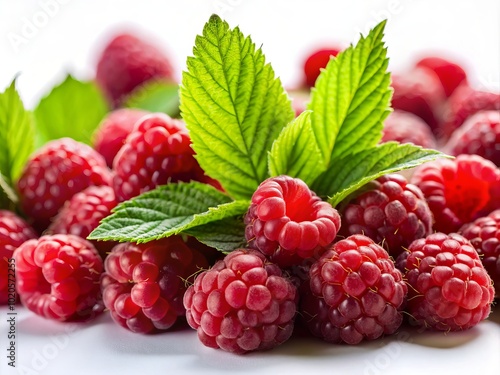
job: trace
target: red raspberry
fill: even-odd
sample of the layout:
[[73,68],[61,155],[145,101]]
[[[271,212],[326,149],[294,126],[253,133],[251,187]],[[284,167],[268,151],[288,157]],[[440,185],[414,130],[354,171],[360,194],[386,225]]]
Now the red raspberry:
[[490,306],[494,296],[494,291],[491,280],[483,266],[476,251],[469,241],[460,235],[453,233],[449,235],[437,232],[424,239],[419,239],[413,242],[406,253],[401,254],[398,260],[398,266],[404,272],[409,286],[407,311],[412,318],[413,322],[426,328],[445,331],[453,331],[471,328],[489,316]]
[[110,112],[102,121],[93,136],[93,144],[96,151],[103,155],[108,166],[112,168],[113,159],[123,145],[127,137],[132,131],[136,122],[141,118],[149,113],[142,110],[123,108]]
[[285,342],[292,334],[296,309],[296,288],[282,273],[278,266],[267,262],[262,254],[254,250],[240,250],[234,251],[218,262],[209,270],[202,273],[196,278],[194,284],[188,288],[184,296],[184,302],[188,324],[197,331],[199,339],[205,346],[222,349],[230,352],[241,353],[250,351],[270,349]]
[[9,299],[9,273],[9,259],[13,258],[13,254],[14,250],[26,241],[30,239],[36,238],[36,234],[32,228],[22,219],[12,212],[5,210],[0,210],[0,304],[6,304]]
[[18,183],[22,208],[27,215],[33,220],[35,229],[42,231],[50,224],[50,219],[55,216],[64,203],[74,195],[91,185],[111,185],[111,174],[103,157],[89,146],[69,138],[62,138],[48,143],[34,154],[27,163]]
[[337,56],[341,49],[335,47],[333,48],[325,48],[319,49],[310,54],[306,60],[304,64],[304,70],[305,84],[309,87],[313,87],[322,69],[326,67],[331,58]]
[[469,222],[498,207],[499,202],[496,197],[500,196],[500,171],[493,163],[476,155],[461,155],[453,160],[443,159],[425,164],[417,169],[410,181],[421,189],[434,216],[434,230],[446,233],[455,232],[464,224]]
[[478,253],[483,265],[493,281],[496,293],[496,297],[500,297],[500,210],[497,210],[484,217],[476,219],[474,222],[464,225],[459,231],[460,234],[470,241]]
[[403,320],[401,312],[407,291],[401,272],[396,269],[387,252],[368,237],[361,235],[353,235],[334,244],[310,269],[310,291],[302,294],[301,311],[310,332],[328,342],[338,343],[357,344],[364,339],[373,340],[385,334],[392,334],[399,328]]
[[[117,204],[113,188],[106,186],[92,186],[78,193],[68,200],[55,217],[45,234],[72,234],[80,237],[86,239],[89,235],[99,224],[101,220],[110,215],[111,211]],[[116,243],[111,241],[91,241],[104,260],[106,255]]]
[[392,86],[394,90],[392,101],[392,108],[405,111],[415,114],[424,120],[436,135],[438,124],[438,119],[437,114],[438,110],[445,98],[441,84],[437,76],[431,70],[420,68],[416,68],[411,71],[403,75],[392,74]]
[[91,243],[79,237],[71,235],[48,235],[40,238],[27,241],[14,252],[16,263],[17,288],[23,305],[37,314],[46,318],[64,321],[75,320],[92,317],[100,301],[99,279],[102,272],[102,260],[97,251]]
[[445,147],[446,152],[456,156],[460,154],[475,154],[483,157],[491,161],[500,168],[500,111],[481,111],[467,119],[466,122],[457,129],[447,143]]
[[115,107],[117,107],[123,102],[125,97],[132,92],[135,88],[148,81],[153,80],[162,80],[173,81],[173,70],[169,61],[165,55],[153,45],[142,39],[134,35],[124,33],[116,36],[105,48],[100,57],[96,70],[96,80]]
[[105,260],[105,270],[101,282],[104,304],[111,312],[112,318],[120,325],[136,333],[148,333],[153,331],[169,329],[179,318],[184,316],[183,297],[186,287],[186,282],[202,268],[208,268],[208,264],[202,254],[186,245],[180,237],[174,236],[142,244],[123,243],[116,246]]
[[427,148],[436,148],[436,140],[429,126],[419,117],[411,113],[397,110],[390,114],[384,123],[383,136],[381,142],[396,141],[402,143],[412,143]]
[[453,93],[458,86],[467,82],[467,76],[465,71],[460,65],[445,59],[438,57],[433,57],[429,56],[418,61],[416,65],[417,67],[421,67],[429,69],[435,73],[439,79],[446,95],[448,98]]
[[267,179],[261,183],[253,195],[250,207],[245,218],[246,228],[245,235],[250,247],[259,250],[280,267],[286,267],[298,265],[302,260],[321,255],[333,241],[340,227],[340,217],[336,210],[328,203],[323,201],[312,192],[302,180],[285,176],[280,176]]
[[341,235],[347,236],[354,234],[364,234],[383,247],[395,258],[416,239],[424,237],[432,233],[433,216],[421,191],[418,187],[407,182],[406,178],[398,174],[389,174],[371,182],[366,188],[371,189],[363,193],[350,202],[343,210]]
[[114,159],[113,168],[115,173],[114,180],[115,193],[119,201],[127,200],[142,193],[153,189],[158,186],[171,182],[197,180],[205,181],[206,177],[194,157],[194,152],[191,147],[191,140],[183,122],[171,118],[164,114],[156,113],[144,117],[137,123],[133,132],[129,134],[124,145]]

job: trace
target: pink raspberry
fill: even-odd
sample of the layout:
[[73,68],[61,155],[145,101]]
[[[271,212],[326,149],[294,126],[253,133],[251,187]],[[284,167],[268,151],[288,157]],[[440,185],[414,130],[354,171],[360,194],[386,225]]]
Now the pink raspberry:
[[449,97],[459,85],[467,83],[467,75],[464,69],[456,63],[440,57],[430,56],[422,59],[417,62],[416,66],[429,69],[435,73],[439,79],[444,90],[446,96]]
[[331,47],[327,48],[322,48],[315,51],[308,56],[305,62],[303,67],[304,73],[305,83],[307,87],[313,87],[322,69],[326,67],[331,58],[337,56],[341,49],[337,47]]
[[254,250],[240,250],[234,251],[218,262],[209,270],[198,275],[193,285],[189,287],[184,296],[184,304],[189,325],[197,330],[200,341],[206,346],[236,353],[270,349],[285,342],[292,334],[296,309],[296,288],[282,273],[278,266],[267,262],[262,254]]
[[494,296],[494,291],[491,280],[483,266],[479,257],[471,243],[463,237],[454,233],[447,235],[439,232],[430,235],[424,239],[418,239],[411,244],[407,252],[400,255],[397,262],[398,266],[405,273],[405,277],[409,286],[407,311],[410,315],[413,322],[420,326],[431,329],[445,331],[453,331],[469,329],[488,317]]
[[402,143],[412,143],[427,148],[436,148],[436,140],[429,126],[419,117],[411,113],[397,110],[393,111],[384,122],[383,136],[381,142],[396,141]]

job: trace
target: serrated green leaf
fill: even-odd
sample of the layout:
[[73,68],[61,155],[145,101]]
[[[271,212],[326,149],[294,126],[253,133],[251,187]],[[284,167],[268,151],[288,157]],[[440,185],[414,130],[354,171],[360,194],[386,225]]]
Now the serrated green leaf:
[[208,185],[196,182],[164,185],[130,200],[122,203],[116,207],[111,215],[104,219],[98,227],[90,234],[89,239],[98,240],[105,240],[128,241],[142,243],[180,233],[194,227],[245,213],[249,205],[248,201],[231,201],[230,197]]
[[15,80],[13,80],[10,86],[0,95],[0,172],[6,184],[11,187],[13,186],[20,175],[27,160],[34,149],[34,135],[33,118],[31,113],[25,109],[22,101],[15,87]]
[[53,88],[51,92],[41,100],[34,112],[36,123],[36,129],[39,136],[37,140],[37,147],[48,141],[64,137],[70,137],[76,140],[84,143],[91,144],[91,137],[93,132],[109,109],[104,96],[97,87],[94,82],[84,82],[77,80],[69,74],[62,83]]
[[346,197],[370,181],[388,173],[393,173],[398,171],[415,167],[426,162],[442,157],[448,156],[436,150],[424,149],[419,146],[411,144],[400,144],[396,142],[387,142],[345,157],[337,160],[327,171],[318,178],[313,186],[313,190],[318,194],[323,196],[330,195],[329,201],[334,207]]
[[312,184],[315,179],[326,170],[321,154],[313,132],[311,122],[311,111],[305,111],[285,127],[273,144],[269,157],[269,168],[271,176],[287,175],[301,179],[308,184]]
[[370,31],[366,39],[363,35],[355,47],[351,46],[330,61],[318,78],[312,92],[311,101],[308,108],[313,110],[312,119],[313,130],[324,161],[327,166],[338,159],[376,145],[382,137],[383,121],[391,111],[389,107],[392,93],[390,86],[390,76],[387,71],[388,61],[386,56],[387,51],[382,40],[386,20]]
[[214,14],[204,28],[203,35],[196,38],[193,56],[187,59],[187,69],[184,73],[180,91],[182,116],[188,127],[200,165],[210,177],[217,179],[228,193],[235,198],[249,199],[259,184],[268,177],[267,154],[281,130],[294,116],[291,103],[279,80],[270,65],[266,63],[261,48],[257,49],[249,37],[245,37],[238,28],[230,29],[227,23]]
[[197,240],[224,253],[228,253],[238,248],[246,247],[245,230],[245,224],[241,218],[227,218],[222,220],[202,225],[186,230],[183,233],[196,237]]
[[124,104],[125,107],[142,109],[152,112],[161,112],[173,117],[178,116],[179,112],[179,85],[171,82],[150,80],[137,88],[128,96]]

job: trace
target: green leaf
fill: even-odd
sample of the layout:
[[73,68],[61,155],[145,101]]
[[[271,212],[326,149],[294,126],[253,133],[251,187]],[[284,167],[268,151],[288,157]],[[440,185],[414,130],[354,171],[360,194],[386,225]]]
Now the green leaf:
[[91,137],[93,132],[109,109],[104,96],[93,82],[84,82],[77,80],[69,74],[64,81],[59,85],[53,88],[51,92],[41,100],[34,112],[36,123],[37,132],[39,133],[38,146],[48,141],[64,137],[70,137],[78,141],[89,144],[91,143]]
[[305,111],[283,129],[279,136],[273,144],[269,157],[269,168],[271,176],[287,175],[301,179],[309,185],[326,169],[317,143],[311,125],[311,111]]
[[184,231],[184,233],[196,237],[198,241],[199,241],[222,252],[227,253],[239,248],[246,247],[245,230],[245,225],[241,218],[227,218],[222,220],[195,227]]
[[31,113],[25,109],[22,101],[15,87],[16,83],[14,79],[10,85],[4,92],[0,94],[0,173],[3,177],[4,182],[11,187],[14,185],[20,175],[27,160],[34,149],[34,133],[33,118]]
[[249,199],[259,184],[268,177],[267,154],[281,130],[294,116],[290,101],[279,80],[270,65],[266,63],[261,48],[257,49],[249,37],[245,37],[238,28],[229,29],[229,25],[214,14],[205,26],[202,35],[196,38],[193,56],[188,58],[180,90],[182,116],[189,130],[199,163],[209,176],[218,180],[229,194],[236,198]]
[[400,144],[396,142],[387,142],[347,156],[339,159],[323,174],[318,178],[313,186],[313,190],[318,194],[322,196],[331,195],[329,201],[334,207],[350,194],[357,190],[370,181],[388,173],[393,173],[402,170],[412,168],[429,161],[448,156],[436,150],[426,149],[410,144]]
[[142,243],[180,233],[190,228],[216,221],[229,217],[240,215],[246,212],[250,203],[246,201],[233,201],[226,195],[211,186],[196,182],[189,183],[175,183],[164,185],[130,200],[122,203],[116,207],[111,215],[104,219],[98,227],[90,234],[89,239],[98,240],[105,240],[128,241]]
[[147,82],[134,90],[127,98],[124,104],[125,107],[142,109],[152,112],[161,112],[173,117],[178,116],[179,112],[179,92],[178,94],[179,85],[175,83],[163,81],[147,81]]
[[325,164],[336,163],[338,159],[376,145],[382,137],[383,121],[391,111],[389,107],[392,93],[390,86],[390,76],[387,70],[388,64],[387,51],[382,40],[386,20],[370,31],[366,39],[363,35],[355,47],[351,46],[341,53],[335,58],[330,60],[326,68],[320,75],[312,92],[311,101],[308,108],[313,110],[312,119],[312,127]]

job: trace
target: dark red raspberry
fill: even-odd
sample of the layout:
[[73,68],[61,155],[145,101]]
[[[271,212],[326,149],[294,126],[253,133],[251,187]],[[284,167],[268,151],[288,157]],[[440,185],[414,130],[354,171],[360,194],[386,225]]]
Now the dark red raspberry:
[[460,154],[475,154],[483,157],[491,161],[500,168],[500,111],[481,111],[467,119],[466,122],[457,129],[447,143],[445,147],[446,152],[456,156]]
[[479,111],[488,110],[500,110],[500,94],[498,93],[475,90],[466,85],[465,85],[458,88],[450,98],[443,116],[442,132],[446,138],[451,136],[455,130],[459,128],[468,118]]
[[338,343],[357,344],[363,340],[373,340],[385,334],[392,334],[399,328],[403,320],[401,311],[408,291],[400,271],[396,269],[387,252],[368,237],[361,235],[354,235],[336,243],[311,267],[309,288],[301,296],[301,312],[311,333],[329,342]]
[[312,192],[302,180],[285,176],[281,176],[268,179],[261,183],[253,195],[250,207],[245,218],[246,228],[245,236],[250,247],[259,250],[280,267],[288,267],[300,264],[302,260],[314,257],[319,257],[333,241],[340,227],[340,217],[337,211],[328,203],[323,201]]
[[[99,224],[101,220],[110,215],[111,211],[117,204],[113,188],[106,186],[92,186],[78,193],[68,200],[55,217],[46,232],[48,234],[72,234],[80,237],[86,239],[89,235]],[[106,255],[116,243],[111,241],[91,241],[104,260]]]
[[133,132],[129,134],[124,145],[114,159],[113,168],[115,173],[114,180],[115,193],[119,201],[127,200],[142,193],[153,189],[158,186],[171,182],[197,180],[204,182],[208,179],[195,159],[187,129],[182,121],[173,119],[164,114],[156,113],[144,117],[137,123]]
[[89,146],[69,138],[62,138],[48,143],[35,153],[27,163],[17,185],[20,194],[22,209],[33,221],[34,228],[41,232],[50,224],[50,219],[55,216],[64,203],[74,195],[89,186],[111,185],[111,174],[103,157]]
[[422,59],[417,62],[416,66],[429,69],[435,73],[440,80],[446,96],[449,97],[459,85],[467,83],[467,74],[461,66],[451,61],[438,57],[430,56]]
[[407,182],[406,178],[398,174],[390,174],[373,181],[362,190],[368,189],[349,203],[342,211],[342,225],[340,234],[346,237],[353,234],[364,234],[385,248],[391,256],[396,257],[416,239],[425,237],[432,233],[433,216],[421,191],[418,187]]
[[411,181],[421,189],[434,216],[434,230],[446,233],[456,232],[463,224],[468,223],[481,216],[499,207],[500,185],[500,170],[491,162],[477,155],[459,155],[455,160],[444,159],[424,164],[416,170],[412,177]]
[[131,133],[137,121],[142,117],[148,114],[148,112],[141,110],[123,108],[110,112],[101,122],[93,137],[93,144],[96,151],[103,155],[108,166],[112,168],[113,159],[123,145],[127,136]]
[[43,317],[62,321],[87,319],[92,317],[100,302],[100,295],[99,280],[103,269],[102,260],[97,251],[90,242],[73,235],[48,235],[40,238],[27,241],[14,252],[16,263],[17,289],[22,303],[30,310]]
[[[0,304],[6,304],[9,299],[9,264],[11,264],[8,259],[12,259],[14,250],[26,241],[30,239],[36,238],[36,234],[32,228],[22,219],[12,212],[5,210],[0,210]],[[15,276],[11,273],[11,280],[13,280],[12,276]],[[12,289],[10,293],[13,293]],[[10,266],[14,267],[15,265]]]
[[476,219],[474,222],[464,225],[459,231],[460,234],[470,241],[478,253],[483,265],[493,281],[496,293],[496,297],[500,297],[500,210],[497,210],[484,217]]
[[412,143],[427,148],[436,148],[436,140],[429,126],[419,117],[411,113],[397,110],[390,114],[384,123],[383,136],[381,142],[396,141],[402,143]]
[[444,92],[438,77],[432,71],[422,68],[416,68],[404,74],[399,75],[395,74],[392,75],[392,86],[394,90],[392,101],[392,108],[412,113],[418,116],[424,120],[436,135],[438,124],[438,109],[442,104],[445,98]]
[[341,49],[337,47],[332,48],[331,47],[327,48],[322,48],[315,51],[309,55],[304,64],[304,71],[305,83],[307,87],[313,87],[322,69],[326,67],[331,58],[337,56]]
[[108,97],[111,103],[117,108],[123,101],[126,96],[132,92],[135,88],[148,81],[153,80],[160,80],[173,81],[173,69],[167,57],[158,49],[153,45],[146,41],[134,35],[124,33],[113,38],[105,48],[101,55],[96,68],[96,80]]
[[408,285],[408,302],[406,310],[411,315],[411,321],[417,325],[436,330],[447,331],[453,331],[471,328],[488,317],[490,310],[490,305],[494,297],[494,291],[491,280],[483,266],[475,249],[467,239],[455,233],[448,235],[439,232],[430,235],[424,239],[418,239],[411,244],[407,252],[400,255],[397,264],[405,274]]
[[217,262],[211,269],[200,274],[184,294],[184,302],[188,324],[197,331],[199,339],[205,346],[222,349],[230,352],[241,353],[250,351],[270,349],[283,343],[292,335],[296,310],[296,287],[283,275],[279,267],[271,263],[267,263],[264,256],[255,250],[235,250],[222,260]]
[[185,311],[183,304],[183,296],[188,283],[201,268],[208,268],[208,263],[201,253],[187,246],[180,237],[174,236],[142,244],[123,243],[116,246],[105,260],[105,270],[101,282],[104,304],[110,310],[112,318],[120,325],[136,333],[147,333],[155,331],[167,330],[174,325],[180,317],[184,317]]

